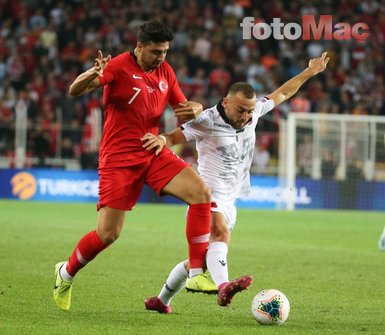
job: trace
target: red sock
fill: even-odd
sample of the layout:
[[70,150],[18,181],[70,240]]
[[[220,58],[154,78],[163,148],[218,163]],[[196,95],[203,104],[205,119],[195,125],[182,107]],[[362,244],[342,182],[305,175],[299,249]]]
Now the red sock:
[[187,217],[186,235],[189,246],[189,256],[190,268],[204,268],[205,262],[205,257],[207,249],[209,238],[210,233],[211,211],[211,203],[205,203],[203,204],[194,204],[189,206]]
[[96,257],[96,255],[106,248],[108,245],[104,244],[100,239],[95,230],[90,232],[84,236],[80,239],[67,264],[66,269],[71,276],[75,276],[78,271],[83,267],[90,261]]

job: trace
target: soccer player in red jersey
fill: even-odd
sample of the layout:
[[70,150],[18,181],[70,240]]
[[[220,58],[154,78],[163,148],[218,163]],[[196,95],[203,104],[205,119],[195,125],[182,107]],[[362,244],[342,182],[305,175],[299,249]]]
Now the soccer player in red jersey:
[[143,136],[148,132],[158,136],[158,124],[164,109],[168,103],[173,107],[177,117],[183,121],[197,117],[203,108],[201,104],[187,100],[181,91],[172,68],[165,60],[170,42],[173,38],[172,32],[160,22],[150,20],[139,27],[137,44],[133,53],[123,53],[114,58],[106,57],[99,51],[93,67],[78,76],[70,87],[69,93],[74,96],[79,96],[103,86],[104,124],[99,157],[99,194],[97,228],[80,239],[68,261],[56,264],[55,269],[54,300],[61,310],[69,310],[71,301],[72,281],[77,272],[119,237],[124,222],[125,212],[131,210],[138,200],[144,183],[148,185],[159,194],[169,194],[181,199],[189,205],[187,216],[186,233],[189,246],[190,276],[194,276],[203,272],[206,249],[208,244],[210,227],[210,192],[196,172],[187,164],[166,147],[159,154],[155,155],[155,150],[149,151],[142,147]]

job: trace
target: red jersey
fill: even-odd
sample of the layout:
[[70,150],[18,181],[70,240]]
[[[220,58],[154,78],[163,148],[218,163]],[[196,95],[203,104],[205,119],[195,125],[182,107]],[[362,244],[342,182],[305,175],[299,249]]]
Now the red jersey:
[[175,74],[168,62],[163,62],[158,68],[149,73],[145,73],[136,62],[133,56],[129,53],[124,53],[111,59],[103,72],[103,76],[98,76],[101,86],[105,86],[103,94],[104,116],[104,124],[99,157],[99,168],[131,166],[145,162],[155,152],[143,150],[141,138],[148,132],[157,135],[160,119],[167,104],[175,105],[186,100],[177,82]]

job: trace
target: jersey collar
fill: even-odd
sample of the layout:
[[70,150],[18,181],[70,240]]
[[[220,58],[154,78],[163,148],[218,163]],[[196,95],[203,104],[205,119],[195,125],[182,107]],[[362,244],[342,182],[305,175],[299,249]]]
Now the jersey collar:
[[227,124],[231,125],[230,122],[227,117],[225,113],[224,106],[223,108],[222,102],[223,104],[223,99],[222,99],[217,103],[216,107],[219,113],[222,118]]

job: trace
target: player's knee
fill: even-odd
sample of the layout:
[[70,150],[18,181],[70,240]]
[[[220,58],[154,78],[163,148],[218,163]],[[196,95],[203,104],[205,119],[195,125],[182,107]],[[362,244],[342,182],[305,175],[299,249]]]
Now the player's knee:
[[211,192],[209,188],[204,185],[202,191],[202,203],[206,203],[211,202]]
[[197,204],[210,203],[211,201],[211,193],[209,189],[208,189],[203,182],[199,183],[194,183],[189,185],[189,186],[182,195],[181,199],[183,200],[190,205],[193,204]]
[[210,233],[210,243],[215,242],[224,242],[227,244],[228,244],[230,239],[230,235],[228,231],[222,230],[218,230],[214,232],[212,230]]
[[117,240],[120,234],[120,232],[116,231],[105,231],[98,234],[100,239],[102,242],[103,243],[107,245],[111,244]]
[[210,243],[215,242],[224,242],[228,244],[230,240],[230,232],[226,225],[224,224],[219,224],[216,220],[212,220],[211,226],[210,229]]
[[207,203],[211,202],[211,193],[208,187],[202,183],[196,190],[194,193],[194,200],[193,198],[194,203]]

